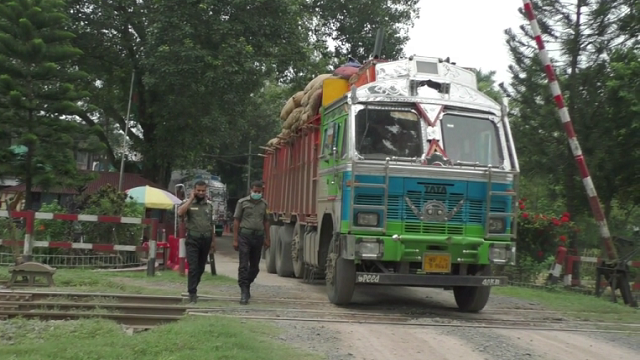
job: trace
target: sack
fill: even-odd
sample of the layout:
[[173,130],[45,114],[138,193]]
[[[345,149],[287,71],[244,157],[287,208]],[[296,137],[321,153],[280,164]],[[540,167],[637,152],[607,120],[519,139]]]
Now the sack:
[[301,101],[305,94],[304,91],[299,91],[290,98],[292,98],[295,105],[295,107],[297,107],[301,106]]
[[315,116],[318,112],[321,105],[322,99],[323,91],[320,87],[320,89],[318,89],[309,97],[309,101],[305,109],[306,113],[312,115],[310,116]]
[[294,109],[289,116],[283,125],[283,128],[288,130],[292,128],[294,124],[298,122],[303,111],[303,108],[299,107],[295,109]]
[[322,84],[323,81],[327,78],[331,76],[331,74],[321,74],[315,78],[310,82],[307,85],[304,89],[305,94],[306,93],[310,92],[313,88],[317,86],[318,83]]
[[286,121],[289,116],[291,113],[296,107],[293,97],[291,97],[286,103],[282,109],[281,114],[280,112],[280,117],[282,121]]
[[334,71],[333,75],[342,79],[349,80],[353,75],[357,73],[359,69],[358,67],[348,66],[341,66]]

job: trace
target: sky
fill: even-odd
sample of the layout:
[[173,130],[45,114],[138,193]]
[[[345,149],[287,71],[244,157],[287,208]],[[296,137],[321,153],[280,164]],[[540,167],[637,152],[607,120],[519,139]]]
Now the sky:
[[518,12],[518,8],[523,6],[522,0],[421,0],[419,4],[420,8],[420,18],[416,20],[413,28],[409,33],[410,39],[405,48],[406,56],[414,55],[444,58],[448,57],[459,66],[481,69],[484,71],[495,70],[497,83],[503,82],[508,83],[510,79],[508,72],[508,67],[510,60],[505,40],[504,30],[508,28],[517,29],[524,21]]

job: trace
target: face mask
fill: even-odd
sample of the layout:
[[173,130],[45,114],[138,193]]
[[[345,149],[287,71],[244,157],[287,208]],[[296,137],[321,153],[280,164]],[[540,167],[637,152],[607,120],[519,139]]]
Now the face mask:
[[251,199],[256,200],[258,200],[262,198],[262,194],[260,193],[256,193],[252,192],[250,196],[251,196]]

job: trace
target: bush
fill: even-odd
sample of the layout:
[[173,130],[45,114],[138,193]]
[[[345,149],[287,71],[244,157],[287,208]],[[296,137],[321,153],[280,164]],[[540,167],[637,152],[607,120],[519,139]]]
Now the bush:
[[[93,194],[84,199],[81,214],[90,215],[122,216],[140,218],[144,217],[144,207],[132,201],[127,201],[128,195],[107,184]],[[87,242],[105,244],[117,244],[130,245],[137,244],[142,237],[143,226],[134,224],[121,224],[89,222],[83,222],[81,225]]]
[[566,212],[559,216],[540,214],[533,214],[526,211],[526,199],[522,199],[518,202],[520,211],[518,217],[517,240],[517,253],[540,263],[545,261],[547,256],[554,255],[559,245],[567,246],[567,242],[569,238],[579,232],[579,228],[571,220],[571,215]]
[[[45,220],[39,219],[34,221],[34,229],[36,240],[43,241],[71,241],[72,236],[72,223],[68,221],[52,220]],[[38,212],[53,213],[60,213],[62,214],[67,213],[67,209],[60,205],[56,199],[51,204],[43,204]]]

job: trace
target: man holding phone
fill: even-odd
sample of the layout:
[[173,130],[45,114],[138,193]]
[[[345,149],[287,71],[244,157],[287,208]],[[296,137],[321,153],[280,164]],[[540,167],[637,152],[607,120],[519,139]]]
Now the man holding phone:
[[181,204],[178,209],[178,216],[185,217],[186,221],[187,236],[185,244],[187,261],[189,265],[188,276],[188,289],[190,304],[195,304],[197,301],[197,288],[199,284],[207,262],[207,256],[211,253],[215,251],[215,224],[213,218],[213,204],[206,199],[207,189],[207,184],[201,180],[195,183],[192,191],[188,199]]

